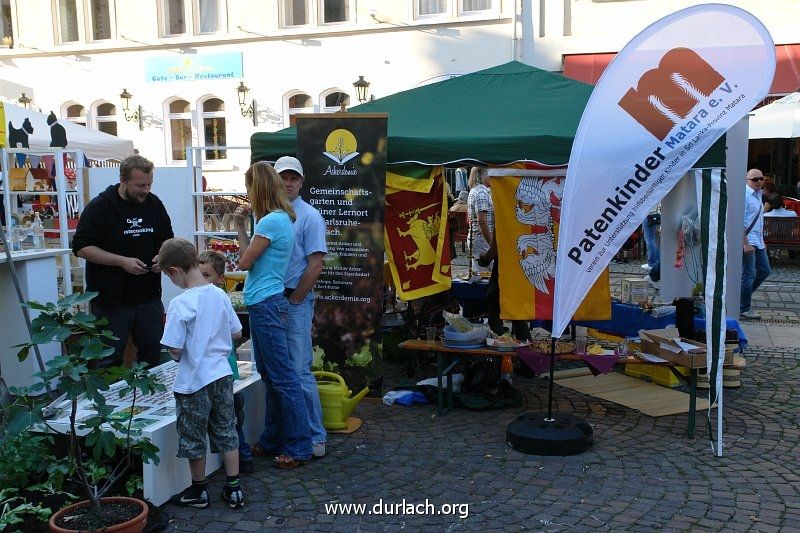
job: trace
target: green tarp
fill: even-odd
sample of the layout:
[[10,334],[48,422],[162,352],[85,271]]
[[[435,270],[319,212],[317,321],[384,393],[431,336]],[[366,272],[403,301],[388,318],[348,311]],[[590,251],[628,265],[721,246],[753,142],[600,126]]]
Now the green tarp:
[[[387,96],[349,109],[349,113],[388,112],[388,163],[417,162],[430,165],[472,160],[488,164],[503,164],[524,160],[556,165],[568,163],[574,136],[593,86],[514,61],[495,67]],[[295,154],[296,128],[288,128],[277,132],[254,134],[251,138],[251,161],[273,161],[283,155]],[[713,160],[705,157],[697,166],[724,166],[724,145],[718,142],[708,154],[714,154]]]

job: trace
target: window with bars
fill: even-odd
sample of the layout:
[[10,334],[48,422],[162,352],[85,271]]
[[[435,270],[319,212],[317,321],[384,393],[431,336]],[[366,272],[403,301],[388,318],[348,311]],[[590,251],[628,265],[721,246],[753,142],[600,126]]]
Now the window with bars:
[[104,103],[97,106],[95,114],[95,118],[97,125],[97,129],[101,132],[116,136],[118,135],[118,129],[116,113],[116,107],[112,104],[108,103]]
[[[202,111],[201,115],[203,127],[204,142],[204,146],[226,146],[226,126],[224,102],[218,98],[209,98],[202,103]],[[204,151],[206,160],[219,160],[227,158],[227,150],[209,149]]]
[[57,11],[60,41],[62,43],[78,42],[79,38],[78,13],[76,4],[76,0],[58,0],[58,6]]
[[189,102],[181,99],[171,101],[168,107],[169,111],[167,118],[170,132],[170,157],[172,161],[186,160],[186,147],[192,145],[191,108]]

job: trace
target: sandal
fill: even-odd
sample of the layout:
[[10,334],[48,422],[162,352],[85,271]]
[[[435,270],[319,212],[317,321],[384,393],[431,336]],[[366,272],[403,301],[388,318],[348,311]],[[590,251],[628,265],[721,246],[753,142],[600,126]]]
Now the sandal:
[[277,456],[273,458],[273,465],[279,468],[286,469],[295,468],[299,466],[304,465],[310,462],[310,459],[305,460],[297,459],[291,457],[287,455],[282,454]]
[[273,458],[282,454],[282,451],[268,450],[263,448],[257,443],[251,446],[251,452],[253,456],[264,457],[273,457]]

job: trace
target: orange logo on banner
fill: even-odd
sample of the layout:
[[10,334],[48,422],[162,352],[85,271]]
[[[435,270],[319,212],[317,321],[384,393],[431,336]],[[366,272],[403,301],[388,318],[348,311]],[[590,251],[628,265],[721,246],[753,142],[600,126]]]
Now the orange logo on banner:
[[637,87],[630,89],[618,104],[648,131],[660,140],[664,140],[676,123],[671,116],[676,115],[682,118],[687,118],[699,100],[699,94],[707,97],[724,81],[723,77],[695,52],[686,48],[675,48],[665,54],[657,67],[646,72],[640,77]]

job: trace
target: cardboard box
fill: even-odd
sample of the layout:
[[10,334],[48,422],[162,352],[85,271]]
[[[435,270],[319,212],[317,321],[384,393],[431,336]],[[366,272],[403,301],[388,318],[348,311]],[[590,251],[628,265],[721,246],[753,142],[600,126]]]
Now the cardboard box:
[[621,293],[621,300],[624,302],[637,304],[646,302],[648,298],[648,293],[649,289],[647,280],[640,278],[625,278],[622,280]]
[[[667,329],[655,330],[642,330],[638,333],[642,341],[642,352],[660,357],[673,363],[691,368],[705,368],[707,364],[706,353],[706,345],[686,338],[680,338],[676,328],[672,327]],[[733,355],[732,350],[726,347],[723,365],[729,365],[733,363]]]

